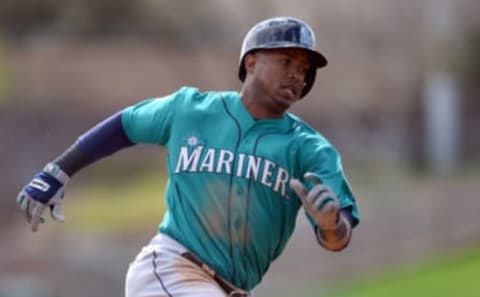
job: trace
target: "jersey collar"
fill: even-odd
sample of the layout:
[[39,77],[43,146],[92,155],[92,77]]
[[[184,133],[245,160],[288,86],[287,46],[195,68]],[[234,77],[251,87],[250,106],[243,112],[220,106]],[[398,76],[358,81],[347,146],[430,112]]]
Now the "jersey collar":
[[238,92],[233,92],[228,96],[232,100],[226,100],[227,107],[232,115],[239,123],[242,128],[243,129],[247,130],[254,126],[259,126],[282,130],[289,129],[292,124],[288,117],[287,112],[283,117],[275,119],[260,119],[258,120],[254,119],[241,100],[240,96]]

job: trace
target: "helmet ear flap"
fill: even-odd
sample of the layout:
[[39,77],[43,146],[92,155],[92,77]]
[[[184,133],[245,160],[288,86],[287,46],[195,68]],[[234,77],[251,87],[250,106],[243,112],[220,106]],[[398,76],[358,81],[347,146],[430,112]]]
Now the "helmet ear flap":
[[244,82],[246,77],[246,69],[244,65],[244,60],[243,58],[239,67],[239,69],[238,76],[241,82]]
[[302,98],[307,94],[308,94],[311,89],[313,86],[316,76],[316,69],[312,68],[313,69],[310,69],[305,78],[305,85],[302,91],[301,98]]

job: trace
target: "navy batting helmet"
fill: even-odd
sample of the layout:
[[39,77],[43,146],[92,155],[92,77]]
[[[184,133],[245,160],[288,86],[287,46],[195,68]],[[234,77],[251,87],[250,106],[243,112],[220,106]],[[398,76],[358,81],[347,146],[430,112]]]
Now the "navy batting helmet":
[[313,31],[310,26],[303,21],[292,17],[276,17],[259,22],[251,28],[244,38],[240,56],[239,71],[238,75],[240,80],[244,82],[246,75],[246,70],[244,64],[244,59],[247,54],[255,50],[282,48],[299,48],[308,51],[310,54],[312,64],[310,69],[305,78],[305,86],[300,97],[303,98],[311,89],[315,80],[316,70],[327,65],[327,59],[315,49],[315,36]]

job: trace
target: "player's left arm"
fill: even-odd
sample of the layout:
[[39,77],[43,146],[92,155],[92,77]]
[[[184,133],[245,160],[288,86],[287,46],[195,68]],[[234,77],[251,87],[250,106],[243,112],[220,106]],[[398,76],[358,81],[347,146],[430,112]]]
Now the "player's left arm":
[[356,201],[344,172],[340,154],[330,142],[315,130],[306,127],[298,133],[299,138],[296,142],[298,149],[294,151],[298,166],[297,176],[290,180],[290,188],[295,192],[302,203],[310,223],[314,229],[319,244],[330,251],[341,251],[349,245],[352,235],[352,230],[359,224],[359,215]]
[[300,199],[307,213],[316,224],[316,236],[320,245],[329,250],[334,251],[340,251],[347,247],[350,241],[352,232],[353,219],[350,211],[346,208],[342,209],[338,198],[334,191],[327,185],[322,183],[321,179],[314,173],[309,172],[305,174],[304,178],[312,183],[313,187],[309,190],[300,180],[293,178],[290,182],[290,186],[295,192]]

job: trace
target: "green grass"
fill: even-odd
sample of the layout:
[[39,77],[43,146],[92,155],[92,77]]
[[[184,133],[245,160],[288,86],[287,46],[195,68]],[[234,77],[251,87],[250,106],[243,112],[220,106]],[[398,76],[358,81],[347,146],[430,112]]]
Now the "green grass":
[[335,290],[321,295],[313,293],[305,296],[338,297],[437,297],[476,297],[480,296],[480,286],[477,282],[480,274],[480,250],[476,250],[463,253],[459,255],[451,256],[423,266],[386,274],[377,279],[359,281],[355,283],[343,286],[344,288]]
[[66,227],[78,231],[114,237],[135,231],[149,229],[155,231],[162,218],[165,210],[164,198],[165,177],[158,172],[143,174],[132,180],[119,179],[117,183],[110,181],[106,183],[88,183],[76,186],[73,190],[66,193],[66,197],[64,213],[66,217]]

